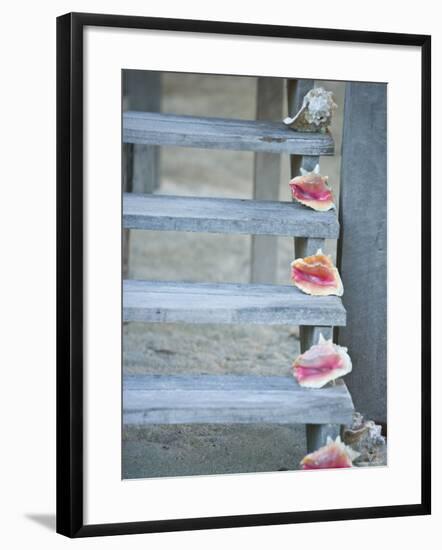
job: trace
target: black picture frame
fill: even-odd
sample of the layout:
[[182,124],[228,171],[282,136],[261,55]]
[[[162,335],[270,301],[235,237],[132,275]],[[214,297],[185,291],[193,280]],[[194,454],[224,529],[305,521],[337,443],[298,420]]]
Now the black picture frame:
[[[431,393],[430,389],[431,337],[431,261],[430,207],[431,145],[431,36],[419,35],[249,24],[213,21],[187,20],[81,13],[70,13],[57,18],[57,528],[57,532],[70,537],[80,537],[267,525],[421,515],[430,514],[431,494]],[[417,504],[314,511],[244,515],[87,525],[83,521],[83,235],[83,30],[85,26],[181,31],[196,33],[210,33],[378,44],[421,47],[422,56],[421,90],[422,94],[421,122],[422,164],[422,257],[427,259],[422,264],[422,362],[421,366],[422,388],[422,443],[421,502]]]

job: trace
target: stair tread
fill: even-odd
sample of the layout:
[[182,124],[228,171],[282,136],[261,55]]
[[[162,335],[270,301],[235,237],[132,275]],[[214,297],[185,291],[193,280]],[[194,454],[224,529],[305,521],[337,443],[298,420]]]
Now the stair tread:
[[226,233],[277,235],[336,239],[339,234],[339,224],[335,211],[317,212],[297,203],[270,201],[259,201],[240,199],[190,197],[163,195],[146,195],[125,193],[123,197],[123,224],[126,229],[134,229]]
[[318,133],[296,132],[286,126],[281,122],[228,119],[208,117],[202,117],[133,111],[128,111],[123,114],[123,143],[136,143],[157,145],[240,150],[315,156],[320,155],[332,155],[334,151],[334,142],[330,133]]
[[346,321],[346,312],[340,298],[335,296],[310,296],[303,293],[294,286],[280,285],[222,283],[201,283],[125,280],[123,284],[123,320],[145,322],[174,322],[226,324],[276,324],[334,326],[344,326]]
[[302,388],[292,376],[220,375],[153,375],[138,374],[123,376],[123,420],[125,424],[182,423],[253,423],[257,422],[325,424],[329,423],[350,424],[354,408],[351,397],[344,382],[339,380],[333,385],[319,389]]

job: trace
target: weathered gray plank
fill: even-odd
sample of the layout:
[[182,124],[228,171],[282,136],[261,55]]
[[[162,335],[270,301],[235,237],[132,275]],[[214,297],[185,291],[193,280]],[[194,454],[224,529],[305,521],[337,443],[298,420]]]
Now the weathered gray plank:
[[345,290],[344,300],[351,320],[347,328],[338,330],[339,343],[348,347],[352,358],[353,368],[347,379],[358,411],[379,423],[386,422],[387,318],[387,145],[387,84],[355,83],[346,84],[346,95],[344,111],[344,129],[342,155],[340,209],[343,231],[338,248],[338,263]]
[[217,198],[124,194],[123,201],[123,227],[131,229],[140,229],[199,232],[302,236],[337,238],[339,231],[339,225],[335,211],[316,212],[297,203]]
[[[250,283],[275,283],[277,271],[277,256],[278,250],[277,239],[271,236],[254,234],[251,240],[251,270]],[[263,152],[254,154],[254,168],[253,199],[258,200],[278,200],[281,168],[281,157],[271,153]],[[282,120],[283,92],[283,79],[268,77],[258,77],[257,82],[257,96],[256,119],[278,121]]]
[[123,321],[158,322],[216,323],[227,324],[273,324],[314,325],[345,325],[346,314],[340,298],[334,296],[324,297],[307,296],[293,286],[241,284],[186,283],[127,280],[123,282]]
[[287,153],[301,155],[333,155],[334,147],[333,140],[330,134],[317,134],[296,132],[288,128],[282,123],[274,122],[213,118],[203,118],[179,115],[139,112],[131,111],[123,114],[123,142],[128,143],[138,143],[190,147],[241,150],[275,153]]
[[353,409],[352,401],[344,383],[340,382],[335,386],[317,390],[301,388],[292,377],[246,376],[225,375],[217,376],[208,375],[176,376],[148,375],[126,375],[123,379],[123,420],[125,424],[194,423],[306,423],[350,423]]

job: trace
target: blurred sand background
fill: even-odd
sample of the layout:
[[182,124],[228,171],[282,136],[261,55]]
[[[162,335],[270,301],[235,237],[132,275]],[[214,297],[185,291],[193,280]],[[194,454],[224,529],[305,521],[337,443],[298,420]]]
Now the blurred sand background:
[[[199,425],[123,427],[123,478],[134,478],[289,470],[294,470],[305,453],[305,431],[303,425]],[[298,327],[277,326],[152,324],[130,323],[124,326],[123,349],[123,373],[161,373],[254,374],[290,376],[290,366],[299,352]],[[129,273],[131,278],[140,279],[221,282],[250,282],[251,236],[169,232],[131,231]],[[161,183],[156,194],[248,198],[253,196],[253,153],[247,152],[170,148],[160,149]],[[246,77],[212,76],[163,73],[162,78],[162,112],[193,115],[254,119],[256,110],[256,78]],[[333,122],[332,131],[336,144],[336,156],[321,159],[321,173],[327,176],[337,198],[338,193],[344,88],[344,83],[319,81],[315,84],[334,92],[338,107]],[[293,238],[278,237],[277,284],[289,284],[289,266],[293,258]],[[279,200],[289,200],[289,155],[281,155],[281,180],[279,184]],[[326,242],[327,253],[335,254],[335,242]]]

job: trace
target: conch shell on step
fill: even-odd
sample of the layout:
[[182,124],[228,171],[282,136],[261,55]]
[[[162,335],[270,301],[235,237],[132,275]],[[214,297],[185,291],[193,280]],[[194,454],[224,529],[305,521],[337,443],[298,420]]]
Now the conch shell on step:
[[304,97],[302,105],[297,114],[293,117],[286,117],[283,121],[286,125],[297,131],[310,132],[320,132],[325,133],[328,127],[331,123],[332,113],[337,107],[333,97],[333,93],[328,91],[321,87],[311,89]]
[[321,333],[318,344],[313,345],[305,352],[297,357],[293,365],[293,372],[296,379],[301,386],[309,388],[320,388],[329,382],[347,374],[352,371],[352,364],[351,359],[347,352],[347,348],[333,343],[332,340],[326,340]]
[[343,285],[338,271],[331,260],[329,256],[323,254],[320,248],[315,255],[297,259],[291,263],[291,277],[295,285],[302,291],[307,294],[319,296],[326,296],[330,295],[343,296]]
[[319,164],[317,164],[313,171],[309,172],[301,168],[301,175],[294,178],[289,183],[293,197],[296,201],[317,211],[327,211],[335,207],[333,196],[330,188],[327,183],[329,177],[320,175],[319,170]]
[[302,470],[321,469],[349,468],[353,466],[353,461],[360,455],[350,447],[344,444],[338,436],[334,442],[329,436],[326,445],[307,455],[301,460],[300,465]]

